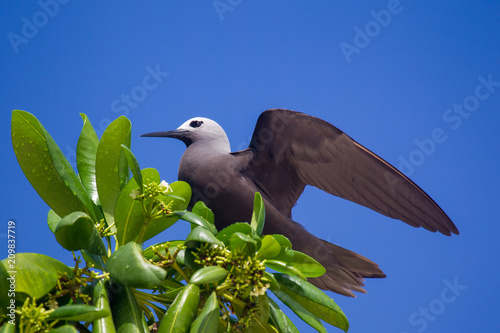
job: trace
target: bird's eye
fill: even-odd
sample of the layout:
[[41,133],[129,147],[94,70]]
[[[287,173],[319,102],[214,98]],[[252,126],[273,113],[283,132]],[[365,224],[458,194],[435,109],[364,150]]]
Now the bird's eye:
[[197,128],[202,126],[203,125],[203,121],[198,120],[194,120],[190,123],[190,127]]

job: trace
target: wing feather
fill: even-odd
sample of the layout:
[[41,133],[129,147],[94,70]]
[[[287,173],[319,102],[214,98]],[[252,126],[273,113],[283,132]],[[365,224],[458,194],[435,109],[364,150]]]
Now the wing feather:
[[247,174],[252,176],[265,191],[279,210],[290,218],[291,210],[306,185],[312,185],[329,193],[372,209],[386,216],[400,220],[414,227],[422,227],[433,232],[438,231],[446,235],[458,234],[458,230],[451,220],[430,196],[397,169],[332,125],[318,118],[290,110],[276,109],[263,112],[258,120],[249,148],[253,155],[248,164]]

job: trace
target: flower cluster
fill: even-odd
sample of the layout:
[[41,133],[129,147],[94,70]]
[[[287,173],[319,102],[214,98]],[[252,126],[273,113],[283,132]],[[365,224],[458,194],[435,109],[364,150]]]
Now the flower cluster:
[[142,200],[145,215],[151,219],[153,219],[170,214],[172,211],[173,200],[170,200],[167,204],[160,196],[165,196],[169,193],[173,192],[171,187],[167,182],[163,180],[158,184],[154,181],[150,182],[147,178],[147,182],[143,184],[142,188],[133,189],[129,195],[133,200]]
[[54,325],[58,322],[57,320],[53,321],[50,324],[47,320],[50,314],[54,310],[46,310],[43,303],[38,305],[37,306],[36,299],[32,299],[28,297],[21,308],[16,310],[16,311],[19,316],[19,327],[22,332],[49,332]]
[[89,269],[93,267],[87,262],[85,267],[81,268],[78,267],[81,262],[81,258],[75,259],[75,266],[71,274],[65,273],[59,275],[55,289],[49,296],[47,304],[51,308],[57,308],[57,299],[67,295],[72,299],[73,303],[80,301],[87,305],[91,299],[91,297],[83,292],[82,293],[82,288],[93,282],[97,278],[104,277]]
[[201,247],[197,248],[193,254],[195,258],[194,262],[203,266],[219,266],[225,268],[227,267],[229,261],[228,256],[230,255],[230,251],[226,248],[208,243],[204,243]]
[[269,285],[261,281],[264,275],[265,267],[264,262],[252,257],[230,252],[228,260],[231,266],[229,275],[226,280],[231,281],[231,284],[236,287],[231,291],[236,295],[240,296],[243,300],[251,296],[257,296],[265,293]]
[[[169,185],[165,180],[161,180],[160,185],[153,181],[154,182],[146,182],[143,186],[143,190],[144,196],[148,198],[152,198],[156,197],[161,194],[165,195],[172,192],[172,188]],[[140,190],[133,190],[132,192],[134,193],[137,198],[140,194]],[[131,197],[135,199],[132,194],[131,192]]]
[[80,258],[75,258],[75,266],[72,272],[68,273],[66,272],[58,274],[58,278],[57,283],[53,291],[46,296],[37,304],[37,299],[28,297],[25,301],[22,307],[18,308],[16,311],[19,316],[19,326],[21,332],[48,332],[57,324],[58,320],[49,320],[49,316],[59,305],[58,300],[65,296],[70,298],[72,304],[80,303],[89,304],[91,297],[83,292],[83,288],[87,286],[97,278],[105,277],[107,275],[100,275],[89,269],[93,267],[88,264],[82,268],[78,268],[81,262]]
[[175,249],[172,253],[169,250],[171,247],[170,241],[165,243],[159,244],[152,247],[152,250],[156,257],[157,258],[150,259],[149,262],[158,266],[165,268],[172,266],[175,262],[176,258],[180,251],[186,248],[186,246],[179,244],[175,247]]
[[[238,322],[234,328],[238,327],[242,328],[247,327],[251,324],[255,316],[260,315],[260,310],[258,306],[258,297],[265,294],[270,285],[264,277],[265,265],[265,261],[258,260],[254,257],[228,250],[226,247],[206,243],[199,247],[193,254],[195,258],[194,262],[203,266],[219,266],[229,271],[229,273],[224,281],[219,284],[216,289],[222,303],[231,311],[229,312],[238,314]],[[239,311],[235,310],[238,304],[245,304]],[[222,317],[227,319],[230,314],[226,313]]]
[[114,235],[117,232],[112,231],[114,224],[114,223],[108,226],[108,225],[105,219],[101,219],[97,224],[96,222],[96,228],[98,231],[101,237],[106,237]]

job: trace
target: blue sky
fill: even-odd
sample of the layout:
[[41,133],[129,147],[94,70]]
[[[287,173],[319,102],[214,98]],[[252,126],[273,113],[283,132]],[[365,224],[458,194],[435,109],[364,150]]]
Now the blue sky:
[[[178,162],[185,148],[181,142],[138,137],[144,133],[175,128],[189,118],[197,115],[212,118],[224,127],[235,151],[246,147],[259,113],[269,108],[289,108],[325,119],[405,172],[441,205],[459,228],[460,236],[447,237],[410,226],[312,188],[305,191],[292,215],[316,235],[364,255],[377,262],[389,277],[366,282],[367,293],[353,299],[330,293],[349,318],[352,332],[493,332],[500,329],[496,308],[500,294],[496,285],[499,273],[499,192],[500,58],[500,3],[492,1],[362,1],[350,2],[248,1],[236,0],[206,1],[90,2],[43,0],[39,2],[3,1],[0,5],[0,91],[3,199],[0,238],[4,258],[7,252],[5,237],[8,219],[16,220],[17,252],[43,252],[70,264],[72,256],[58,245],[45,223],[48,208],[28,183],[18,165],[10,143],[10,110],[23,109],[36,115],[72,162],[81,124],[79,113],[86,113],[99,133],[115,118],[125,114],[133,123],[132,147],[142,167],[156,167],[165,181],[176,181]],[[156,240],[186,237],[188,227],[181,223]],[[293,316],[302,332],[311,331]]]

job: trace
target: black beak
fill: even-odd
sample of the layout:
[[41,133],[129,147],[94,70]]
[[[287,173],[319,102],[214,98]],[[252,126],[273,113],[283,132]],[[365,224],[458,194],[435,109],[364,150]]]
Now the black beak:
[[189,131],[184,130],[180,129],[176,129],[176,130],[167,131],[153,132],[141,135],[141,137],[165,137],[174,138],[178,139],[182,141],[188,146],[192,143],[191,138],[189,138]]
[[141,135],[141,137],[167,137],[176,138],[180,139],[183,136],[185,136],[186,132],[185,130],[177,130],[179,129],[175,130],[167,131],[154,132]]

